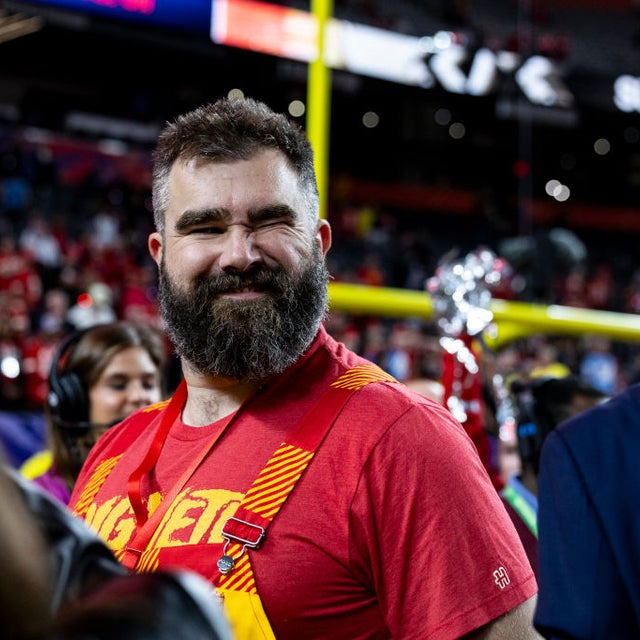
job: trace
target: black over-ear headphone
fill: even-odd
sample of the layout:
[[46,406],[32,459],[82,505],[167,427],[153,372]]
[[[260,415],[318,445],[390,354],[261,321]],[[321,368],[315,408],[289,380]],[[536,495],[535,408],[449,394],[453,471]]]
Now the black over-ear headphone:
[[92,425],[89,421],[89,401],[88,392],[78,375],[72,372],[61,371],[61,366],[77,344],[89,329],[84,329],[72,333],[60,343],[52,359],[48,381],[49,389],[47,399],[47,405],[54,423],[62,427],[76,429],[88,428]]

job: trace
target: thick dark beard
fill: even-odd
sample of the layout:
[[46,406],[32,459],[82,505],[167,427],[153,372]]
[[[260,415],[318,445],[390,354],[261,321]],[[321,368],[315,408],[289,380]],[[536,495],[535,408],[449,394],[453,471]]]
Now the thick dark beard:
[[[216,276],[202,276],[186,291],[172,282],[163,259],[159,272],[159,302],[167,333],[178,355],[199,373],[227,377],[242,381],[261,381],[273,374],[280,373],[296,361],[309,347],[327,311],[328,297],[327,287],[329,276],[320,250],[316,247],[308,263],[296,277],[290,277],[282,268],[270,269],[263,266],[241,274],[220,274]],[[220,299],[220,292],[239,291],[245,286],[267,293],[261,299],[244,300]]]

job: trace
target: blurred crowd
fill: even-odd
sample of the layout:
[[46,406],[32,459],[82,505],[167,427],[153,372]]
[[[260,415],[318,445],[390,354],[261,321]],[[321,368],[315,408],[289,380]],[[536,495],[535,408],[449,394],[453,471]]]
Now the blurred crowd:
[[[116,319],[139,321],[160,327],[156,301],[156,271],[147,254],[147,236],[152,228],[149,189],[149,157],[144,151],[119,149],[40,132],[0,131],[0,402],[3,410],[40,413],[47,390],[47,374],[55,347],[69,330]],[[399,212],[383,211],[373,205],[338,203],[329,215],[334,229],[334,243],[328,262],[335,281],[421,290],[447,252],[474,250],[474,227],[468,222],[454,234],[428,224],[407,226]],[[483,357],[505,375],[526,375],[554,360],[609,394],[622,389],[640,378],[639,350],[636,345],[614,342],[604,336],[534,336],[516,340],[496,354],[487,349]],[[436,324],[423,318],[378,318],[333,312],[326,322],[330,332],[404,382],[435,390],[441,375],[442,353]],[[621,279],[605,261],[591,261],[588,249],[583,257],[565,259],[541,286],[531,280],[539,271],[525,263],[526,250],[512,250],[514,267],[505,287],[497,295],[511,299],[633,313],[640,312],[640,270]],[[539,261],[538,246],[529,249]]]

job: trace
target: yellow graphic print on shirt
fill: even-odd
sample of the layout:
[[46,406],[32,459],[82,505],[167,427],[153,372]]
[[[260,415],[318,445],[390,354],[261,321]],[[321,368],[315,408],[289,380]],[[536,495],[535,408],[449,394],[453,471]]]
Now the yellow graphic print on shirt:
[[[180,493],[167,512],[149,542],[148,548],[163,548],[203,544],[221,544],[223,540],[220,531],[225,520],[234,514],[243,496],[241,493],[222,490],[203,489],[194,491],[188,487]],[[120,495],[100,504],[92,503],[84,513],[84,517],[89,524],[105,541],[116,552],[124,548],[132,537],[136,527],[135,517],[128,498]],[[161,500],[161,494],[155,493],[150,496],[148,506],[151,515]]]

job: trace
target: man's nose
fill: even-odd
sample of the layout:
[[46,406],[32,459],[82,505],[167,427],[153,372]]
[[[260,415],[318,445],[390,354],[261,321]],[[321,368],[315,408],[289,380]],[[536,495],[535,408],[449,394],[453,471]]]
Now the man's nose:
[[260,254],[256,246],[255,240],[251,231],[241,226],[229,228],[226,233],[223,242],[221,254],[219,260],[220,269],[227,270],[231,269],[239,271],[245,271],[260,260]]

